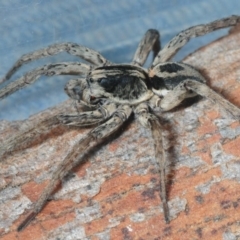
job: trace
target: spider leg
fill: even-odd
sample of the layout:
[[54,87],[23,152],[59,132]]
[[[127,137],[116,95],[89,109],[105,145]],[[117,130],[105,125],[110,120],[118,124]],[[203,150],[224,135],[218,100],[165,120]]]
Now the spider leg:
[[82,63],[68,62],[61,62],[63,63],[49,64],[45,65],[41,67],[37,68],[32,71],[27,73],[23,76],[15,81],[9,84],[2,89],[0,91],[0,99],[2,99],[24,87],[28,86],[28,85],[33,83],[42,75],[50,76],[57,75],[78,75],[87,74],[91,68],[90,66]]
[[75,43],[57,43],[59,44],[54,44],[47,47],[22,56],[12,67],[8,72],[3,79],[0,80],[0,84],[1,83],[7,80],[23,65],[29,62],[45,57],[55,55],[61,52],[66,52],[70,54],[81,58],[97,66],[107,65],[111,63],[106,59],[98,52],[89,48],[80,45]]
[[177,85],[174,89],[169,92],[162,98],[157,97],[156,95],[150,100],[151,104],[152,105],[150,106],[155,105],[155,107],[160,107],[163,111],[167,111],[172,109],[177,106],[185,99],[191,97],[196,96],[197,94],[210,99],[215,103],[222,107],[234,117],[238,118],[239,120],[240,114],[240,110],[238,107],[231,103],[213,90],[205,84],[195,80],[191,80],[190,78],[183,81]]
[[122,125],[129,117],[131,115],[132,111],[131,107],[127,105],[121,105],[118,109],[108,121],[90,131],[87,135],[80,140],[76,142],[71,150],[66,157],[53,174],[52,178],[51,178],[50,182],[43,192],[38,200],[35,204],[32,211],[30,213],[25,219],[19,226],[17,230],[20,231],[24,229],[35,217],[39,213],[46,203],[55,188],[60,180],[75,166],[81,161],[83,156],[87,149],[91,148],[94,142],[97,142],[102,139],[107,137],[118,130]]
[[240,16],[233,15],[233,16],[214,21],[207,24],[198,25],[187,29],[182,31],[178,34],[167,44],[165,46],[158,54],[155,58],[151,67],[153,68],[153,67],[162,62],[165,62],[170,60],[191,38],[201,36],[216,30],[233,26],[240,22]]
[[170,219],[169,210],[167,202],[167,198],[166,181],[167,181],[166,176],[165,167],[166,169],[166,160],[163,145],[162,127],[158,119],[155,115],[149,113],[148,106],[146,103],[141,103],[143,104],[138,105],[136,109],[136,115],[141,124],[145,127],[150,127],[152,132],[153,140],[154,138],[155,150],[155,157],[158,162],[159,166],[160,182],[160,195],[163,207],[164,218],[166,223],[169,223]]
[[132,61],[132,64],[139,66],[143,66],[151,50],[152,50],[154,54],[154,59],[160,50],[160,36],[158,31],[154,29],[149,29],[145,34],[141,40],[138,46]]
[[159,98],[159,97],[155,95],[152,99],[151,102],[155,101],[156,105],[155,106],[159,107],[164,111],[168,111],[176,107],[185,99],[191,97],[196,96],[195,92],[193,93],[189,93],[189,91],[185,86],[185,82],[188,80],[185,80],[180,83],[174,88],[166,94],[163,98]]
[[0,146],[0,157],[0,161],[2,161],[4,156],[12,154],[12,153],[22,149],[25,149],[30,145],[38,138],[43,135],[46,134],[52,129],[59,125],[59,121],[56,116],[51,117],[51,118],[44,120],[40,122],[35,126],[27,129],[21,132],[17,135],[14,135],[8,139],[4,140],[4,141]]
[[204,84],[193,80],[188,80],[184,82],[184,85],[186,89],[191,90],[204,97],[206,97],[213,101],[215,103],[222,107],[234,117],[239,120],[240,116],[240,108],[231,103],[213,90],[211,88]]
[[102,105],[100,105],[97,110],[92,111],[88,111],[80,113],[75,114],[61,115],[60,115],[57,117],[61,123],[66,125],[73,126],[83,127],[84,126],[90,126],[95,125],[111,117],[116,110],[117,110],[117,106],[115,103],[111,103],[109,102]]
[[99,108],[94,111],[81,112],[76,114],[62,115],[57,115],[45,120],[41,121],[35,126],[27,129],[21,132],[17,135],[15,135],[4,141],[0,146],[0,157],[2,158],[7,155],[9,155],[15,152],[20,150],[25,149],[30,145],[37,139],[43,135],[48,133],[52,129],[56,127],[60,124],[65,124],[65,125],[82,127],[95,125],[102,122],[107,119],[110,118],[117,109],[116,103],[105,103],[99,106]]

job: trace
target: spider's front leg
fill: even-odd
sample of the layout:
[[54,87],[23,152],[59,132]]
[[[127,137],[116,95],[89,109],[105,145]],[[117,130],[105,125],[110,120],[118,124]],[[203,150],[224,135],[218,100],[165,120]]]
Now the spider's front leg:
[[50,76],[57,75],[78,75],[87,74],[91,68],[90,66],[82,63],[68,62],[61,62],[63,63],[52,64],[48,64],[41,67],[35,69],[30,72],[26,73],[25,75],[13,82],[7,85],[7,86],[0,90],[0,99],[2,99],[15,92],[33,83],[42,75]]
[[132,64],[139,66],[143,66],[151,50],[153,51],[154,57],[154,59],[160,50],[160,36],[158,31],[154,29],[149,29],[145,34],[141,40],[138,46],[132,61]]
[[48,185],[42,193],[40,197],[36,203],[35,203],[32,211],[18,227],[18,231],[23,230],[35,217],[39,213],[46,203],[53,191],[56,187],[59,181],[75,166],[83,159],[84,153],[91,148],[93,144],[107,137],[118,130],[122,125],[129,117],[131,115],[132,111],[131,107],[127,105],[121,105],[117,110],[110,119],[106,122],[97,127],[92,130],[84,137],[75,143],[73,147],[64,160],[58,167],[54,173]]
[[155,115],[149,113],[148,105],[146,103],[142,103],[137,106],[135,113],[138,119],[142,126],[146,127],[151,129],[155,147],[155,157],[159,165],[160,183],[160,195],[163,207],[164,218],[166,223],[169,223],[170,219],[169,209],[168,206],[167,202],[167,198],[166,181],[167,183],[166,174],[166,162],[163,144],[162,127],[158,119]]
[[169,61],[191,38],[201,36],[219,29],[234,26],[240,22],[240,16],[237,16],[233,15],[233,16],[214,21],[207,24],[198,25],[193,27],[191,27],[183,31],[182,31],[178,34],[167,44],[165,46],[158,54],[154,60],[152,66],[152,68],[158,64],[161,63]]
[[104,58],[101,54],[94,50],[80,45],[75,43],[57,43],[59,44],[54,44],[49,46],[46,48],[38,50],[28,54],[23,55],[13,66],[7,73],[4,78],[0,80],[0,84],[1,83],[7,80],[23,65],[29,62],[45,57],[55,55],[61,52],[66,52],[72,55],[79,57],[96,66],[108,65],[111,64],[108,60]]

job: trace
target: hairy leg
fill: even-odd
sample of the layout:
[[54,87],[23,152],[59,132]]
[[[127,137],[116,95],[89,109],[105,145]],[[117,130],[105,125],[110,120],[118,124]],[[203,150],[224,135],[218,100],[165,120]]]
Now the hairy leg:
[[198,25],[193,27],[191,27],[183,31],[182,31],[178,34],[167,44],[164,47],[158,54],[154,60],[151,69],[159,63],[169,61],[190,39],[196,37],[201,36],[219,29],[234,26],[238,23],[240,22],[240,16],[237,16],[233,15],[233,16],[214,21],[207,24]]
[[29,128],[22,132],[17,135],[15,135],[10,138],[5,140],[0,146],[0,161],[3,161],[5,156],[6,156],[20,150],[25,149],[30,146],[33,142],[41,136],[48,133],[52,129],[56,127],[60,124],[63,124],[71,126],[76,126],[81,127],[95,125],[111,117],[117,109],[116,104],[112,103],[106,103],[94,111],[81,112],[76,114],[60,115],[54,116],[48,119],[45,119],[37,124],[36,126]]
[[182,101],[190,96],[194,96],[198,95],[194,93],[190,93],[190,92],[187,88],[186,90],[185,84],[184,84],[186,80],[177,85],[174,89],[170,91],[162,98],[156,97],[152,98],[152,102],[154,99],[156,104],[155,107],[159,107],[164,111],[168,111],[178,106]]
[[115,103],[107,103],[103,105],[98,106],[100,107],[99,108],[93,111],[88,111],[80,113],[75,114],[61,115],[60,115],[57,117],[61,123],[66,125],[73,126],[79,126],[77,127],[86,126],[90,126],[98,124],[109,118],[117,111],[117,107]]
[[41,136],[48,133],[50,130],[59,125],[59,121],[56,116],[44,120],[40,122],[35,126],[24,131],[19,133],[18,135],[14,135],[11,137],[5,140],[0,145],[0,161],[3,161],[5,156],[9,155],[15,152],[20,150],[25,149],[31,145],[34,141],[35,140]]
[[164,217],[166,223],[169,223],[170,219],[169,210],[167,203],[167,198],[166,181],[167,183],[165,168],[166,170],[166,162],[163,144],[162,127],[158,119],[155,115],[149,113],[148,106],[146,103],[141,103],[136,109],[136,114],[138,119],[143,126],[151,129],[155,147],[155,157],[159,165],[160,183],[160,196],[162,201]]
[[163,111],[167,111],[173,109],[173,108],[178,106],[183,100],[192,96],[201,95],[201,96],[206,97],[210,99],[215,103],[222,107],[234,117],[238,119],[239,119],[240,115],[240,108],[231,103],[208,86],[205,84],[195,80],[187,79],[186,79],[175,87],[175,88],[164,96],[164,98],[160,98],[156,95],[152,97],[149,102],[150,102],[151,107],[160,107]]
[[140,66],[142,66],[145,62],[151,50],[152,50],[154,54],[154,59],[160,50],[160,36],[158,31],[153,29],[149,29],[145,34],[141,40],[138,46],[132,61],[132,64]]
[[45,65],[41,67],[37,68],[32,71],[27,73],[23,76],[15,81],[9,84],[0,90],[0,99],[2,99],[15,92],[33,83],[42,75],[50,76],[57,75],[78,75],[87,74],[91,67],[88,65],[82,63],[68,62],[61,62],[63,63],[49,64]]
[[0,80],[0,84],[1,83],[7,80],[23,65],[29,62],[45,57],[55,55],[61,52],[66,52],[72,55],[77,56],[97,66],[107,65],[111,63],[106,59],[99,53],[96,51],[86,47],[80,45],[75,43],[57,43],[59,44],[54,44],[47,47],[43,49],[38,50],[28,54],[23,55],[13,66],[7,73],[4,78]]
[[23,230],[35,217],[39,213],[46,203],[55,188],[60,180],[75,166],[81,161],[83,156],[87,149],[88,149],[92,146],[94,142],[100,141],[102,139],[107,137],[119,129],[126,120],[128,119],[132,112],[132,109],[128,105],[124,105],[119,107],[117,112],[106,122],[90,131],[87,135],[77,142],[75,144],[62,163],[58,167],[51,178],[50,182],[43,192],[38,200],[34,205],[33,209],[23,222],[19,225],[18,230],[19,231]]
[[188,80],[184,82],[186,89],[191,90],[204,97],[206,97],[213,101],[215,103],[222,107],[234,117],[239,120],[240,116],[240,108],[231,103],[223,97],[206,85],[202,83],[196,81],[190,80]]

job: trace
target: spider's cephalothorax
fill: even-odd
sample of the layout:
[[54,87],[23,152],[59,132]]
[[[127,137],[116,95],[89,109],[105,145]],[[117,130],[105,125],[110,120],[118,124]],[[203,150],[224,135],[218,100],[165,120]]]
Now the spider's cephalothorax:
[[[179,105],[184,99],[198,95],[209,98],[224,108],[234,116],[240,118],[240,109],[235,106],[207,86],[204,77],[188,64],[169,62],[176,52],[188,42],[190,38],[200,36],[221,28],[233,26],[240,22],[240,16],[232,16],[204,25],[200,25],[184,30],[177,35],[160,51],[159,32],[152,29],[148,30],[140,42],[131,63],[115,65],[93,50],[77,44],[67,43],[55,44],[43,49],[22,56],[0,82],[7,81],[17,69],[27,62],[64,51],[82,58],[92,65],[75,62],[49,64],[38,68],[26,74],[19,79],[7,85],[0,90],[0,99],[5,97],[37,80],[42,74],[47,76],[64,74],[80,76],[79,78],[71,80],[67,83],[65,90],[69,97],[84,105],[91,107],[91,111],[57,115],[40,121],[37,126],[28,129],[6,140],[0,147],[0,156],[2,161],[9,154],[27,147],[35,139],[40,137],[42,133],[59,124],[74,126],[96,126],[89,133],[75,144],[62,163],[54,172],[50,182],[34,205],[32,211],[18,228],[19,231],[26,227],[41,210],[46,203],[57,184],[79,161],[79,157],[92,146],[92,143],[107,137],[119,129],[133,112],[142,125],[151,129],[155,145],[155,157],[159,164],[160,182],[160,191],[165,221],[169,222],[171,218],[167,203],[165,167],[165,157],[163,146],[162,127],[155,113],[155,107],[164,111],[168,111]],[[151,49],[154,53],[154,60],[148,71],[142,67]]]
[[147,73],[144,69],[136,66],[125,64],[127,65],[118,65],[106,66],[97,68],[90,72],[86,80],[88,87],[84,90],[88,93],[83,94],[83,101],[89,102],[89,99],[84,98],[84,96],[90,97],[90,102],[91,102],[91,96],[93,100],[97,98],[107,98],[117,103],[123,104],[126,103],[131,105],[140,103],[149,99],[153,94],[151,90],[150,84]]

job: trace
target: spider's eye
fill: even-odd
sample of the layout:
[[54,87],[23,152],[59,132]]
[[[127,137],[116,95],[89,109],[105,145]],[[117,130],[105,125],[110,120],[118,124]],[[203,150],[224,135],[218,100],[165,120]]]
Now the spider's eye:
[[93,83],[94,82],[93,78],[91,78],[89,79],[90,83]]

